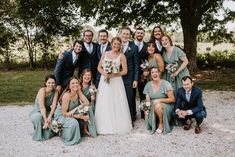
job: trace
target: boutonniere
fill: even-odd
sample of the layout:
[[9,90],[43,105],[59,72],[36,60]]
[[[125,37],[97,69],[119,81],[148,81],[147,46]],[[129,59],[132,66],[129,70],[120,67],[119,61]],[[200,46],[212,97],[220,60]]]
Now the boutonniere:
[[130,49],[132,48],[128,47],[128,51],[132,50]]

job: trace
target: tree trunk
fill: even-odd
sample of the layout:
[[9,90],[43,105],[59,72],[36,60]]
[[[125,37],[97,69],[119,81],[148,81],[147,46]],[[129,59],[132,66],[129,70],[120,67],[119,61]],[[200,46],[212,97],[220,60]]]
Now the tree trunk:
[[184,40],[184,50],[187,56],[189,62],[188,67],[191,74],[195,73],[198,69],[197,64],[197,60],[196,56],[197,52],[197,31],[198,33],[197,29],[193,29],[192,25],[189,24],[189,23],[186,23],[182,24],[182,25]]
[[181,25],[183,30],[184,42],[184,49],[186,54],[189,61],[188,67],[191,75],[192,74],[195,73],[198,69],[197,64],[197,60],[196,56],[197,52],[197,43],[198,27],[201,21],[201,16],[198,16],[197,11],[199,6],[200,6],[197,0],[191,0],[189,1],[179,1],[180,9],[180,13]]

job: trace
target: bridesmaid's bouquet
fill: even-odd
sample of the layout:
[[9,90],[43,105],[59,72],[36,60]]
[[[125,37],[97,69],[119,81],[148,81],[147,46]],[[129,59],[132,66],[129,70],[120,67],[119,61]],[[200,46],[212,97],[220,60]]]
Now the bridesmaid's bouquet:
[[91,85],[89,89],[89,91],[91,95],[95,95],[98,91],[94,85]]
[[88,114],[89,108],[89,106],[86,106],[82,104],[83,105],[79,105],[74,113],[74,114],[82,116]]
[[[169,65],[168,63],[165,69],[167,70],[167,72],[171,74],[177,71],[178,67],[178,64],[176,63],[170,63]],[[171,79],[173,82],[175,78],[173,77],[171,77]]]
[[[79,115],[80,116],[87,115],[89,110],[90,106],[86,106],[82,104],[77,107],[75,113],[74,111],[74,115]],[[89,119],[88,121],[89,125],[91,123]]]
[[169,74],[170,72],[170,74],[175,72],[177,70],[178,66],[178,64],[176,63],[169,63],[171,64],[167,64],[166,68],[164,69],[166,69]]
[[50,129],[55,133],[58,134],[59,133],[60,135],[62,128],[62,123],[59,122],[55,120],[54,120],[50,123],[49,128]]
[[139,66],[141,67],[143,71],[148,71],[149,69],[149,63],[145,58],[144,62],[142,59],[142,64]]
[[139,104],[140,111],[141,110],[142,110],[148,113],[149,113],[151,108],[150,109],[150,105],[151,107],[150,102],[146,102],[145,100],[143,101]]

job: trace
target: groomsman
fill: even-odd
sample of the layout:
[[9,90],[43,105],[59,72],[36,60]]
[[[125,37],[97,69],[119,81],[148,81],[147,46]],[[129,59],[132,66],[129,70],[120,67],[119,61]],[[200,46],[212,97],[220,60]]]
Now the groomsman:
[[[147,43],[143,41],[145,33],[144,29],[140,27],[138,29],[137,27],[135,34],[135,38],[134,42],[135,44],[138,48],[138,61],[141,65],[142,61],[147,60],[148,55],[147,52]],[[144,78],[142,69],[138,65],[139,71],[138,86],[138,90],[140,98],[140,102],[144,100],[145,100],[145,94],[143,94],[143,90],[145,86],[146,82],[147,83],[145,79]],[[144,113],[145,112],[141,111],[141,118],[144,118]],[[134,91],[134,94],[136,94],[136,91]]]
[[54,72],[55,73],[56,83],[57,87],[56,87],[60,94],[64,89],[65,89],[70,78],[71,77],[73,76],[75,68],[79,66],[79,62],[78,59],[80,58],[82,47],[82,42],[77,40],[73,43],[73,49],[69,51],[64,52],[62,57],[57,59],[57,61]]
[[133,42],[129,42],[129,41],[131,34],[131,29],[128,27],[123,27],[121,30],[122,49],[122,52],[125,54],[127,61],[128,72],[127,75],[123,76],[123,79],[127,96],[128,102],[132,120],[132,122],[134,122],[136,118],[136,103],[134,91],[134,88],[137,88],[139,75],[139,71],[138,54],[138,48]]
[[[110,51],[111,49],[111,45],[109,41],[108,40],[108,31],[104,29],[101,29],[98,33],[99,44],[98,48],[97,53],[98,62],[100,60],[103,53],[107,51]],[[96,80],[95,84],[98,89],[98,86],[100,79],[101,74],[97,71]]]
[[202,91],[198,88],[193,86],[193,82],[191,77],[190,76],[186,76],[182,78],[182,83],[183,87],[179,88],[177,92],[177,94],[175,106],[175,110],[173,113],[173,117],[174,117],[180,120],[183,124],[183,128],[184,130],[188,130],[191,128],[191,124],[192,124],[191,118],[195,118],[197,123],[195,129],[195,133],[198,134],[202,132],[200,125],[207,114],[206,111],[205,107],[202,100]]
[[155,26],[152,31],[150,41],[157,43],[156,44],[157,49],[160,54],[162,54],[163,48],[161,44],[161,39],[164,34],[164,33],[161,27],[159,26]]
[[97,43],[92,42],[93,38],[93,32],[90,30],[85,30],[83,33],[83,41],[84,39],[83,45],[81,57],[79,66],[79,70],[78,74],[80,75],[83,70],[86,69],[90,69],[92,72],[93,77],[94,75],[94,81],[97,73],[98,59],[97,55],[98,45]]

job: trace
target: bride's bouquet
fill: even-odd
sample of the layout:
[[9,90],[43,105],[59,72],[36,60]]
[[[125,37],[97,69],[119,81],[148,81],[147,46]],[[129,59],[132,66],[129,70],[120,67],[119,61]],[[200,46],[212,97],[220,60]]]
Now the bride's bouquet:
[[[112,72],[112,60],[110,59],[106,59],[105,58],[103,67],[106,74],[111,74]],[[108,83],[110,82],[109,78],[105,78],[105,80],[103,80],[107,83]]]
[[[103,66],[105,73],[109,74],[114,73],[118,73],[120,70],[120,66],[115,62],[110,59],[105,59],[104,62]],[[110,79],[109,78],[105,78],[105,80],[104,81],[109,84],[110,83]]]

